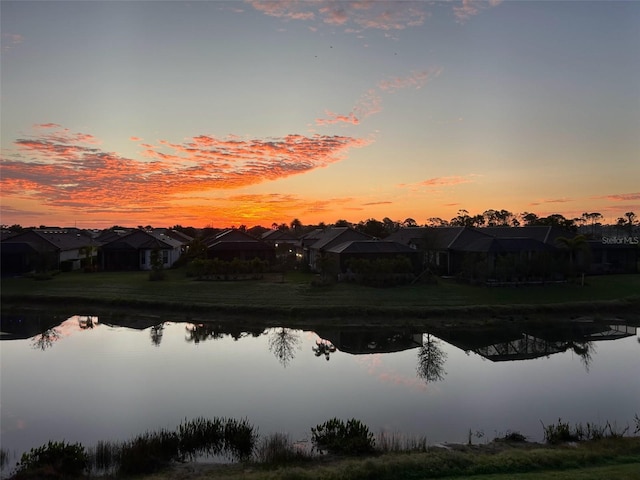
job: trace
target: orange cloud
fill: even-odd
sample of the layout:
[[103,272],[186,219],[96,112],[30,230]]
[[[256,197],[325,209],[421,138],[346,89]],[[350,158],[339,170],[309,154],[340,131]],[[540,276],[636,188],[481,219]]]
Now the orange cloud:
[[[245,139],[237,137],[219,138],[208,135],[200,135],[182,143],[160,140],[157,145],[146,144],[142,153],[149,160],[143,161],[129,158],[94,147],[100,141],[90,134],[75,133],[56,125],[39,125],[34,136],[16,140],[17,152],[8,159],[2,159],[2,176],[0,180],[3,196],[35,200],[46,206],[74,208],[90,214],[116,213],[176,211],[180,206],[176,202],[196,193],[222,189],[233,189],[308,172],[341,160],[349,149],[367,145],[370,141],[351,137],[318,135],[306,136],[294,134],[272,139]],[[310,205],[309,209],[319,207]]]

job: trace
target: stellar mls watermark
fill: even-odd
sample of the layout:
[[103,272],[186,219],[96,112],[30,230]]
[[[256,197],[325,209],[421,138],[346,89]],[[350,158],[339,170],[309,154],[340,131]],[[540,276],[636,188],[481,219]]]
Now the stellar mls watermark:
[[639,245],[639,237],[635,236],[614,236],[610,237],[602,236],[602,244],[621,245]]

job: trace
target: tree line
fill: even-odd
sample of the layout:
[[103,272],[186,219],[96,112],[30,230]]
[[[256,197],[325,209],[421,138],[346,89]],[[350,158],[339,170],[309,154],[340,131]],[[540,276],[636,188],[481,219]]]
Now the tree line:
[[[504,209],[489,209],[477,214],[471,214],[467,209],[459,209],[456,215],[448,220],[438,217],[429,217],[424,224],[420,224],[410,217],[402,221],[395,220],[385,217],[381,220],[370,218],[356,223],[341,219],[329,224],[323,222],[305,226],[297,217],[288,223],[272,223],[270,227],[258,225],[249,228],[245,225],[231,226],[258,238],[270,230],[288,231],[297,237],[316,229],[323,229],[329,227],[349,227],[377,238],[383,238],[402,228],[459,226],[472,227],[507,227],[530,226],[558,226],[576,233],[580,228],[584,233],[595,235],[598,228],[602,227],[603,214],[596,212],[585,212],[578,217],[568,218],[561,214],[553,214],[546,216],[540,216],[531,212],[514,213]],[[209,226],[199,228],[177,224],[170,228],[195,238],[207,238],[228,229]],[[630,211],[617,218],[614,227],[631,235],[633,231],[640,223],[637,215]],[[2,231],[19,232],[37,227],[24,227],[17,225],[1,225]],[[154,228],[150,225],[144,226],[139,224],[138,229],[148,230]],[[115,225],[110,229],[125,229],[125,227]],[[42,225],[37,228],[48,228]]]

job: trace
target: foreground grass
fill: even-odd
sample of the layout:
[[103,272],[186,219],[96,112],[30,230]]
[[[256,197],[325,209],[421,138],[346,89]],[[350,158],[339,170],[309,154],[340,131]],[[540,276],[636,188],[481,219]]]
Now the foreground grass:
[[162,480],[188,478],[194,480],[224,479],[270,480],[283,479],[312,480],[411,479],[445,478],[456,479],[469,478],[489,480],[518,479],[563,479],[640,478],[640,437],[610,439],[580,444],[571,447],[525,446],[503,446],[498,449],[493,444],[459,450],[449,450],[433,449],[427,453],[388,454],[368,458],[320,460],[297,466],[283,466],[271,469],[253,465],[182,467],[159,473],[138,478],[146,480]]
[[640,275],[619,275],[588,277],[584,286],[578,283],[510,288],[492,288],[473,286],[441,279],[435,284],[419,284],[388,288],[376,288],[344,283],[323,287],[312,287],[313,274],[290,273],[284,278],[280,275],[268,276],[261,280],[216,282],[198,281],[186,276],[184,270],[168,270],[166,280],[153,282],[148,280],[148,272],[104,272],[88,274],[73,272],[60,274],[49,280],[38,281],[30,278],[2,279],[2,303],[46,302],[62,304],[87,303],[115,306],[150,307],[178,310],[206,311],[214,307],[219,312],[258,313],[262,312],[277,313],[291,317],[308,316],[376,315],[417,316],[444,313],[500,313],[514,306],[517,312],[562,310],[562,306],[575,312],[581,309],[593,313],[598,307],[607,312],[614,310],[640,313]]

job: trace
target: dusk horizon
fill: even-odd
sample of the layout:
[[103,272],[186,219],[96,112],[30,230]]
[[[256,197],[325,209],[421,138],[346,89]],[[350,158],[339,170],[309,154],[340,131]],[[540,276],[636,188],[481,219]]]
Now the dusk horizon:
[[321,1],[133,2],[1,2],[1,224],[6,225],[105,228],[115,226],[267,227],[299,219],[304,225],[389,218],[399,223],[410,217],[422,226],[432,218],[452,219],[463,209],[474,215],[493,209],[577,218],[586,212],[600,212],[602,224],[613,224],[627,212],[640,213],[640,3],[632,2],[463,1],[457,2],[327,2]]

